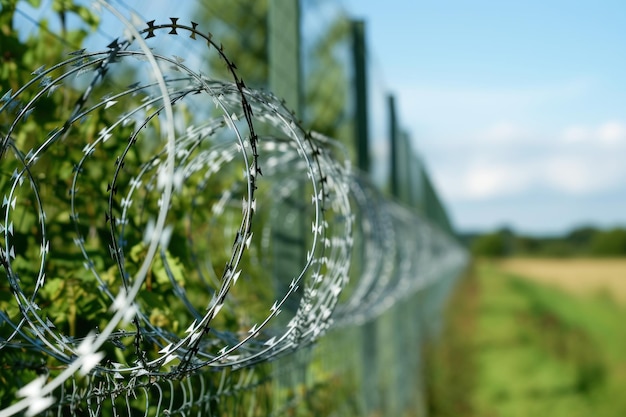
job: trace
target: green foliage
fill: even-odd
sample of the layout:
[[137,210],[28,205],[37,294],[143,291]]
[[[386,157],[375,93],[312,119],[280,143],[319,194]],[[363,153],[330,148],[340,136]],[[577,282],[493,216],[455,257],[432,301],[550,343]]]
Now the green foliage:
[[610,230],[596,232],[593,236],[590,243],[590,253],[597,256],[622,256],[626,255],[626,229],[615,228]]
[[471,248],[472,253],[477,256],[493,257],[514,256],[563,257],[592,256],[590,257],[626,256],[626,229],[618,227],[606,230],[585,226],[573,230],[561,236],[542,237],[521,235],[507,229],[473,236],[465,237],[466,242]]
[[471,247],[472,252],[475,256],[496,257],[501,257],[506,255],[509,253],[510,241],[511,236],[507,231],[502,230],[495,232],[482,235],[475,239]]
[[69,12],[75,14],[85,23],[92,29],[94,29],[98,26],[99,22],[98,16],[91,12],[88,7],[83,6],[76,3],[72,0],[54,0],[52,5],[52,9],[57,12],[62,20],[63,26],[65,22],[65,14]]
[[[58,330],[71,337],[87,335],[85,331],[101,324],[102,313],[108,310],[100,297],[95,280],[82,266],[83,257],[72,246],[61,256],[49,260],[46,266],[47,284],[37,295],[36,301],[41,308],[47,311],[47,319],[53,320]],[[57,62],[68,50],[68,45],[80,45],[87,34],[83,29],[64,32],[65,43],[48,31],[48,22],[40,21],[41,29],[24,40],[13,25],[18,0],[2,0],[0,12],[0,33],[2,48],[0,59],[0,96],[10,90],[15,91],[33,78],[32,72],[42,65],[49,66]],[[67,182],[72,170],[70,162],[76,155],[74,151],[57,147],[49,150],[51,158],[32,171],[41,184],[39,192],[50,203],[47,207],[49,234],[56,236],[53,243],[72,241],[67,237],[72,233],[68,213],[61,210],[56,202],[67,199]],[[41,239],[36,208],[37,203],[33,195],[22,195],[20,199],[23,206],[15,215],[13,238],[16,256],[12,263],[13,271],[22,278],[21,286],[26,294],[33,293],[33,284],[29,278],[38,275],[40,266],[37,261],[40,257]],[[38,352],[5,347],[0,356],[0,404],[7,404],[12,401],[17,390],[50,365],[55,366],[49,358]],[[47,135],[52,127],[62,122],[60,118],[63,107],[79,96],[68,91],[66,95],[50,95],[40,100],[33,112],[13,138],[18,147],[25,149],[40,143]],[[4,267],[0,272],[0,309],[13,320],[21,314],[8,284]],[[66,1],[55,5],[60,13],[66,10],[76,13],[89,25],[97,25],[97,19],[87,8]],[[12,170],[16,167],[14,159],[4,157],[0,186],[6,194]],[[93,118],[74,133],[93,138],[99,119]],[[0,114],[0,133],[4,138],[14,114],[6,111]],[[0,327],[0,337],[6,338],[14,330],[4,322]],[[23,93],[20,100],[30,100],[35,92],[31,90]],[[39,7],[39,1],[28,1],[32,6]],[[50,166],[52,160],[61,162]]]
[[331,137],[341,140],[347,145],[348,149],[353,149],[351,143],[353,136],[352,116],[348,113],[351,87],[351,83],[346,72],[346,63],[339,58],[348,51],[350,38],[350,23],[344,16],[338,15],[334,21],[328,23],[329,27],[327,31],[322,34],[310,50],[306,61],[310,66],[305,83],[305,118],[312,129]]
[[[48,30],[48,22],[44,20],[40,21],[41,28],[34,36],[30,36],[25,42],[21,41],[14,25],[14,15],[19,0],[2,0],[0,11],[0,32],[2,36],[2,54],[0,58],[0,91],[4,92],[10,88],[15,91],[29,80],[34,69],[42,65],[58,62],[58,58],[73,45],[77,50],[88,33],[85,29],[63,31],[63,42]],[[87,7],[78,5],[72,0],[54,1],[55,10],[63,23],[66,11],[77,14],[88,27],[94,28],[98,23],[98,17],[90,11]],[[39,7],[39,1],[28,1],[35,7]]]
[[[216,0],[208,2],[199,2],[193,15],[202,26],[208,29],[221,44],[231,60],[236,64],[238,71],[248,86],[256,88],[267,87],[268,74],[267,43],[268,33],[267,24],[268,0]],[[210,61],[211,67],[211,72],[218,79],[230,80],[232,78],[220,58],[215,57]]]
[[[68,337],[85,337],[92,329],[103,328],[111,318],[111,300],[101,289],[101,284],[86,266],[82,249],[73,243],[77,236],[84,238],[84,250],[113,295],[123,286],[120,271],[107,249],[115,242],[108,217],[110,209],[115,216],[120,214],[120,197],[115,195],[110,208],[108,186],[115,168],[115,157],[123,154],[133,127],[118,126],[114,137],[95,149],[83,171],[76,166],[84,155],[83,146],[94,142],[100,130],[117,120],[121,110],[114,108],[95,110],[65,132],[61,146],[57,143],[42,150],[43,157],[29,167],[24,186],[15,190],[20,206],[12,212],[13,231],[11,241],[16,257],[11,261],[12,273],[19,278],[22,292],[40,307],[43,315],[54,327],[53,331]],[[3,0],[0,15],[2,54],[0,58],[0,97],[10,90],[14,92],[34,78],[33,71],[42,66],[47,69],[68,58],[68,53],[80,47],[87,34],[86,29],[67,30],[55,35],[48,30],[48,21],[39,21],[40,29],[24,40],[13,25],[17,1]],[[173,282],[194,294],[194,305],[206,306],[212,294],[185,266],[189,255],[184,251],[187,237],[175,231],[170,242],[172,251],[164,251],[156,257],[149,272],[146,287],[138,301],[144,308],[150,322],[174,333],[182,332],[181,326],[190,324],[187,309],[172,290]],[[64,126],[71,108],[79,99],[83,90],[73,87],[73,80],[67,80],[60,91],[48,93],[39,98],[32,113],[11,132],[11,139],[21,152],[39,148],[53,129]],[[0,405],[13,402],[15,392],[44,368],[52,369],[51,377],[61,366],[54,358],[22,349],[5,348],[0,356]],[[124,235],[127,240],[128,272],[134,273],[145,256],[142,232],[148,215],[155,211],[156,201],[151,201],[143,190],[136,192],[137,204],[143,204],[143,209],[131,214]],[[9,285],[6,268],[0,270],[0,309],[16,324],[23,314]],[[99,19],[84,6],[74,1],[54,1],[53,8],[64,27],[65,13],[77,14],[88,28],[96,27]],[[11,172],[24,167],[11,149],[3,151],[0,187],[6,195],[12,184]],[[136,358],[134,349],[120,349],[108,344],[103,347],[108,359],[130,364]],[[128,167],[140,164],[153,157],[154,150],[144,147],[134,147],[126,156]],[[177,230],[186,230],[183,226],[190,205],[180,201],[170,212]],[[80,217],[79,224],[70,218],[69,197],[73,179],[80,172],[75,201]],[[4,140],[17,114],[9,109],[0,113],[0,134]],[[22,91],[18,99],[23,103],[34,98],[45,85],[41,83]],[[118,184],[119,189],[127,188],[132,171],[122,168]],[[92,97],[101,97],[109,92],[106,80],[93,88]],[[0,339],[6,339],[14,330],[9,324],[0,319]],[[40,224],[38,195],[41,199],[46,218],[44,231]],[[35,279],[45,272],[45,284],[37,293]],[[51,253],[42,261],[42,248],[48,238]],[[206,210],[199,212],[197,220],[204,224],[211,213]],[[158,137],[160,127],[155,123],[149,127]],[[196,178],[185,184],[191,188],[197,186]],[[16,369],[9,373],[9,363]],[[226,263],[217,256],[216,262]],[[224,229],[224,223],[214,228]]]
[[564,238],[566,241],[570,242],[574,249],[579,251],[583,251],[589,246],[591,241],[598,231],[598,230],[592,227],[588,226],[584,226],[575,229],[566,234]]

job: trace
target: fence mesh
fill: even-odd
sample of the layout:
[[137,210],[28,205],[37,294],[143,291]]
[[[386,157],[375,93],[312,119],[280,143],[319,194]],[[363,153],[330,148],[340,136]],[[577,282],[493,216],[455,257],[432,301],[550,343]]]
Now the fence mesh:
[[[91,6],[75,6],[80,28],[98,19],[115,21],[105,29],[113,38],[100,47],[69,48],[83,39],[85,29],[60,37],[44,26],[35,35],[40,49],[33,56],[46,56],[46,45],[62,51],[25,72],[19,67],[0,92],[1,173],[2,206],[0,210],[0,415],[208,415],[212,416],[321,415],[422,415],[419,347],[435,322],[445,294],[465,261],[465,254],[452,237],[421,215],[382,196],[361,173],[352,168],[346,144],[310,130],[281,100],[265,90],[249,87],[236,61],[212,30],[191,19],[172,17],[147,20],[129,6],[98,1]],[[291,244],[300,248],[303,257],[292,260],[285,248]],[[259,39],[242,37],[242,44],[253,49]],[[16,37],[14,41],[35,49],[34,42]],[[219,1],[198,7],[219,7]],[[59,31],[68,32],[66,19]]]

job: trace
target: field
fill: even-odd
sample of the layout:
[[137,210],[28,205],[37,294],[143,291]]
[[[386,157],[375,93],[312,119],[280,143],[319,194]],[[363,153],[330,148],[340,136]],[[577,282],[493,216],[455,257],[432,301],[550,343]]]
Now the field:
[[622,303],[614,300],[626,300],[625,288],[613,274],[621,269],[626,279],[626,262],[613,260],[545,260],[516,259],[503,262],[479,261],[461,282],[449,305],[446,325],[439,340],[431,347],[427,370],[430,416],[588,416],[626,416],[626,328],[624,324],[626,309]]
[[497,263],[498,268],[506,272],[521,276],[543,284],[554,286],[577,295],[586,296],[595,295],[608,296],[626,305],[626,259],[600,259],[596,258],[568,259],[510,258]]

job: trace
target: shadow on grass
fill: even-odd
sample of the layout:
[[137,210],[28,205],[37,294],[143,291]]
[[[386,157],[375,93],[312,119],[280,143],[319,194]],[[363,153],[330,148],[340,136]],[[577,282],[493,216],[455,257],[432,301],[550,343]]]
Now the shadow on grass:
[[619,317],[612,316],[616,305],[578,298],[479,263],[471,266],[458,284],[448,303],[445,325],[439,338],[426,347],[425,365],[426,399],[428,415],[432,417],[465,416],[501,416],[542,415],[548,411],[555,416],[580,416],[592,410],[596,416],[619,416],[626,407],[626,397],[619,394],[626,385],[626,376],[620,377],[626,367],[621,359],[613,357],[601,329],[614,329]]
[[459,281],[448,302],[445,315],[444,326],[439,337],[427,344],[424,350],[425,399],[427,410],[427,415],[433,417],[463,416],[468,417],[474,415],[469,394],[475,384],[476,366],[472,352],[471,339],[476,327],[476,311],[478,307],[479,286],[474,265],[470,265],[464,275]]

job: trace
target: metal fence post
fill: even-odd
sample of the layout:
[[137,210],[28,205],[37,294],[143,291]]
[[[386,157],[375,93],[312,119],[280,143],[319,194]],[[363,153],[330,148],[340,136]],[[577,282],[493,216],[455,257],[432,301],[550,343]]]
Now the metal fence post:
[[365,32],[365,24],[362,20],[352,21],[353,50],[354,70],[354,89],[355,111],[355,145],[357,153],[357,165],[361,171],[369,173],[370,166],[369,147],[368,111],[367,88],[367,70]]
[[401,183],[400,196],[401,201],[408,206],[410,206],[411,192],[413,184],[410,167],[411,160],[411,156],[413,152],[410,143],[410,137],[406,131],[402,131],[399,136],[400,142],[400,154],[398,160],[399,179]]
[[399,175],[397,167],[398,163],[398,151],[399,143],[395,99],[394,95],[388,94],[388,117],[389,125],[390,153],[390,164],[389,168],[391,193],[395,198],[399,197],[400,191],[400,184]]
[[[355,19],[352,23],[354,82],[353,86],[355,109],[355,140],[354,145],[356,149],[357,165],[360,170],[369,175],[370,166],[369,147],[368,104],[367,77],[367,63],[365,33],[365,21]],[[364,324],[361,331],[361,364],[363,371],[362,375],[363,381],[361,393],[363,412],[368,415],[380,409],[379,380],[379,363],[380,357],[377,324],[377,320],[371,320]]]
[[297,114],[301,114],[302,108],[301,80],[300,35],[300,2],[292,0],[269,0],[268,19],[268,34],[269,88],[276,96],[285,100],[287,106]]
[[[299,1],[287,0],[270,0],[268,14],[268,34],[269,88],[279,97],[285,100],[287,107],[293,110],[296,114],[300,114],[301,108],[300,27]],[[303,178],[302,184],[288,197],[279,202],[275,209],[275,220],[272,226],[274,269],[274,276],[278,293],[284,293],[288,287],[293,277],[297,276],[306,263],[306,243],[307,229],[303,203],[306,199],[304,193],[305,186]],[[291,218],[291,222],[285,222],[284,218]]]
[[[301,42],[300,29],[300,0],[269,0],[268,17],[268,67],[269,89],[278,97],[284,100],[286,107],[295,113],[298,120],[302,112],[302,91],[300,46]],[[296,179],[299,184],[290,196],[280,201],[273,210],[272,231],[274,286],[278,294],[285,294],[293,277],[297,277],[306,263],[307,223],[304,204],[305,198],[305,179]],[[284,391],[301,384],[306,385],[307,379],[306,360],[301,356],[310,354],[308,349],[291,356],[290,361],[293,365],[287,369],[282,369],[288,361],[280,361],[275,364],[277,371],[274,393],[274,409],[283,406],[286,400],[283,396]],[[283,315],[283,320],[297,311],[299,301],[297,296],[292,302],[286,304],[284,308],[288,314]]]
[[413,180],[413,184],[411,192],[411,197],[410,206],[416,208],[419,213],[424,214],[425,207],[424,196],[424,185],[422,169],[422,162],[420,157],[415,153],[410,156],[411,160],[410,165],[410,174]]

